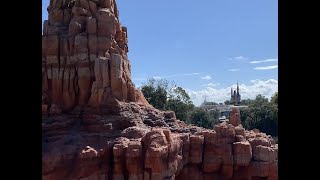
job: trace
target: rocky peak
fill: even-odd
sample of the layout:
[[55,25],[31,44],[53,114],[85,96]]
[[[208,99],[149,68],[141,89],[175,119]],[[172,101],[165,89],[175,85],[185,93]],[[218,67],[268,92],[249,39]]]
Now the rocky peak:
[[112,0],[51,0],[48,9],[49,20],[44,21],[44,25],[42,39],[42,50],[43,104],[42,106],[43,114],[53,114],[68,113],[72,111],[80,112],[89,109],[98,113],[103,109],[114,109],[110,104],[117,104],[117,101],[147,103],[144,98],[142,93],[135,88],[131,80],[131,69],[130,62],[127,55],[128,51],[128,43],[127,28],[120,24],[116,2]]

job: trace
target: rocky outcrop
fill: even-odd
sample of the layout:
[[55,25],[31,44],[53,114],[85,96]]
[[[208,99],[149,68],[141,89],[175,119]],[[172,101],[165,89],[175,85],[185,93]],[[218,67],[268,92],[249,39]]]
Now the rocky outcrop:
[[271,137],[256,130],[248,131],[241,126],[239,109],[234,108],[231,113],[230,122],[226,122],[215,125],[213,129],[206,129],[186,124],[176,118],[175,113],[171,111],[164,112],[156,109],[149,105],[141,91],[135,89],[131,80],[130,63],[127,56],[128,48],[127,29],[119,24],[119,13],[114,0],[51,0],[48,9],[50,19],[44,22],[42,70],[43,76],[42,115],[42,179],[47,180],[58,180],[62,179],[75,180],[151,180],[174,179],[180,180],[239,179],[277,179],[278,146]]
[[147,103],[135,88],[131,80],[131,71],[130,62],[127,57],[128,47],[128,43],[127,28],[120,25],[119,16],[115,0],[51,0],[48,9],[49,19],[44,22],[42,41],[42,51],[43,103],[42,107],[43,113],[59,114],[63,112],[68,113],[74,110],[79,112],[88,109],[94,109],[97,114],[101,109],[112,108],[108,104],[118,101],[131,102],[139,102]]
[[142,104],[120,102],[120,114],[110,115],[97,115],[85,116],[81,119],[70,115],[56,116],[43,118],[43,150],[42,171],[43,179],[143,179],[175,179],[179,180],[208,179],[255,179],[260,178],[277,179],[278,162],[277,157],[278,146],[270,136],[257,131],[246,131],[241,125],[235,126],[226,122],[218,124],[211,130],[184,124],[173,116],[171,112],[162,112]]
[[239,108],[232,108],[230,115],[230,119],[229,121],[232,125],[237,126],[241,124],[240,116],[240,112]]

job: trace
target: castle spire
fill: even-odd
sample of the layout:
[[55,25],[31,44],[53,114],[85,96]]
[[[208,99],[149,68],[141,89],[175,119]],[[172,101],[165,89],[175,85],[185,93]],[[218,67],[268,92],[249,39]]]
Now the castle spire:
[[239,89],[238,80],[237,83],[237,94],[239,94]]

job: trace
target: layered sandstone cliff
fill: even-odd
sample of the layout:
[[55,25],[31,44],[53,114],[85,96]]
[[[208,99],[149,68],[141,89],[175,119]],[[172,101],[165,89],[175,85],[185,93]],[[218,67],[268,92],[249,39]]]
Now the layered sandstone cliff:
[[42,55],[43,99],[43,113],[56,113],[76,111],[82,111],[86,108],[90,108],[96,110],[107,109],[109,104],[117,101],[132,102],[145,101],[139,91],[135,89],[131,79],[131,70],[130,63],[127,56],[128,49],[127,28],[120,25],[118,11],[115,1],[111,0],[51,0],[48,9],[49,20],[44,21],[42,41]]
[[152,180],[173,179],[190,180],[197,179],[201,180],[218,179],[278,179],[277,171],[278,167],[278,146],[271,137],[258,131],[247,131],[241,126],[239,110],[233,109],[229,122],[216,125],[213,129],[206,129],[186,124],[176,118],[174,112],[162,112],[149,105],[139,90],[135,89],[131,80],[130,63],[127,56],[128,48],[127,29],[119,24],[119,14],[115,0],[51,0],[48,8],[49,20],[44,22],[43,43],[43,96],[42,107],[43,111],[42,128],[42,176],[44,180],[78,179],[95,180]]

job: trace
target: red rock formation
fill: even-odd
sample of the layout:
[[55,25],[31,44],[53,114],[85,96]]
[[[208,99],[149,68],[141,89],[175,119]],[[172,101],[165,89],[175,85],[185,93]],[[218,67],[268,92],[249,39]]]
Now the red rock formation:
[[43,134],[42,165],[42,176],[44,180],[58,180],[62,179],[79,180],[87,180],[91,179],[102,180],[145,180],[176,179],[180,180],[239,179],[250,179],[259,178],[277,179],[277,156],[278,146],[271,137],[257,131],[246,131],[240,124],[240,113],[238,109],[233,109],[231,114],[230,123],[222,123],[217,125],[211,130],[188,125],[177,119],[173,111],[163,112],[158,110],[149,105],[141,91],[135,89],[131,80],[130,63],[127,56],[128,48],[127,29],[119,24],[119,13],[114,0],[51,0],[48,9],[50,19],[44,22],[42,67],[43,79],[42,110],[43,114],[42,127]]
[[[246,131],[240,126],[235,127],[227,122],[216,125],[214,129],[210,130],[197,127],[184,125],[173,117],[169,118],[164,116],[171,113],[157,111],[153,107],[131,103],[121,103],[120,114],[110,115],[97,115],[87,116],[82,119],[68,115],[55,116],[43,119],[43,179],[79,179],[83,178],[104,179],[191,179],[249,179],[253,177],[268,177],[272,179],[277,179],[277,153],[278,147],[270,137],[263,133],[257,133],[253,131]],[[244,130],[244,136],[236,134],[241,131],[236,129]],[[145,124],[146,119],[150,124]],[[243,137],[237,139],[237,135]]]
[[103,0],[99,1],[89,0],[52,0],[48,8],[49,19],[44,22],[42,41],[43,87],[43,93],[47,98],[47,102],[43,104],[43,113],[53,113],[70,112],[75,109],[82,111],[84,109],[92,107],[98,109],[115,100],[127,102],[136,102],[136,97],[138,97],[137,101],[146,102],[137,92],[131,80],[131,72],[130,63],[127,56],[128,48],[127,29],[119,24],[119,20],[117,7],[114,0]]
[[233,126],[237,126],[241,124],[240,116],[240,112],[239,108],[232,108],[230,115],[230,122]]

